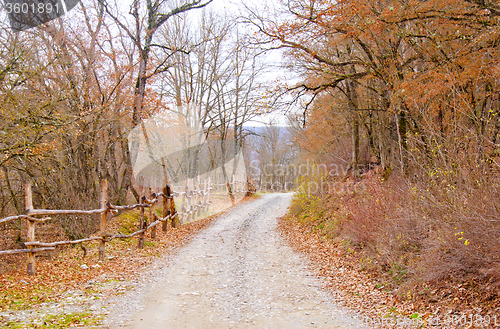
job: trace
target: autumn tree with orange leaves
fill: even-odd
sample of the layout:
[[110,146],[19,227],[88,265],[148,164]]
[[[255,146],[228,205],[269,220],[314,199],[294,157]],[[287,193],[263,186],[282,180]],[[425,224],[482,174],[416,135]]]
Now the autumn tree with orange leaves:
[[[282,87],[277,92],[288,92],[297,100],[306,99],[301,129],[297,135],[303,154],[318,161],[343,163],[348,165],[355,183],[365,188],[365,193],[345,192],[322,198],[333,203],[324,211],[334,211],[338,217],[321,220],[333,220],[340,231],[328,234],[339,234],[378,261],[377,267],[383,272],[396,264],[416,280],[449,277],[449,273],[461,273],[452,280],[474,277],[483,280],[492,280],[500,275],[497,267],[500,235],[500,209],[498,205],[500,133],[499,104],[499,62],[500,58],[499,7],[496,1],[314,1],[290,0],[281,2],[275,16],[252,14],[247,22],[258,30],[258,41],[269,49],[283,48],[292,68],[300,74],[300,82]],[[380,180],[369,179],[373,166],[381,173]],[[404,248],[398,239],[405,236]]]
[[[5,68],[2,89],[1,114],[3,118],[2,163],[2,185],[8,193],[2,196],[2,213],[23,212],[23,184],[30,180],[33,184],[36,203],[41,207],[80,208],[96,207],[100,181],[105,178],[110,183],[110,199],[124,203],[129,190],[131,173],[127,175],[127,135],[130,128],[129,107],[133,63],[125,50],[119,46],[123,38],[110,28],[109,21],[105,21],[103,7],[94,2],[78,6],[76,10],[81,16],[81,24],[71,25],[56,21],[35,29],[17,34],[11,32],[3,25],[0,32],[5,46],[1,66]],[[68,235],[73,238],[87,235],[95,229],[92,219],[86,221],[75,218],[60,220]]]
[[[479,2],[433,1],[367,1],[282,1],[283,8],[291,18],[285,21],[254,16],[249,21],[260,30],[261,42],[285,49],[304,77],[303,82],[288,88],[293,91],[312,94],[313,98],[328,93],[343,99],[343,108],[348,109],[352,141],[352,167],[360,165],[359,155],[360,135],[364,134],[373,154],[384,168],[398,168],[406,170],[416,148],[427,156],[441,134],[435,130],[436,123],[444,132],[446,124],[461,119],[459,129],[468,129],[471,122],[476,135],[476,142],[469,144],[478,152],[477,161],[487,163],[495,153],[491,150],[485,153],[488,144],[483,123],[493,124],[496,120],[490,120],[494,99],[496,56],[492,54],[496,48],[494,27],[497,19],[493,6]],[[473,112],[452,110],[463,106]],[[454,104],[447,101],[453,94]],[[432,137],[426,133],[432,129]],[[496,139],[493,134],[488,139]],[[468,104],[457,104],[464,101]]]
[[[133,175],[128,137],[131,130],[145,119],[156,113],[190,103],[201,111],[203,132],[239,144],[243,143],[243,124],[256,114],[261,106],[256,79],[260,66],[252,49],[246,48],[243,32],[235,45],[232,41],[236,31],[234,21],[215,16],[206,21],[194,38],[187,29],[174,29],[175,25],[188,23],[187,12],[204,7],[212,1],[185,1],[178,3],[159,1],[135,1],[129,5],[130,14],[122,13],[122,8],[116,1],[86,0],[78,3],[72,14],[18,34],[11,32],[7,24],[0,24],[0,115],[1,119],[0,130],[0,204],[2,215],[21,213],[24,208],[24,183],[32,182],[35,203],[39,207],[66,209],[85,209],[98,207],[100,183],[105,178],[109,183],[109,201],[119,205],[140,197]],[[60,221],[70,239],[87,236],[96,230],[96,218],[69,217]],[[14,230],[20,234],[22,230],[21,223],[16,223]],[[228,169],[227,181],[231,181],[233,169]]]

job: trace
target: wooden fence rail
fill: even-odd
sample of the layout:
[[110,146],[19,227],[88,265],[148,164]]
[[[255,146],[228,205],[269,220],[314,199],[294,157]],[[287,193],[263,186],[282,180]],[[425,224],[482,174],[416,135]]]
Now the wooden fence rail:
[[[194,219],[196,215],[202,215],[202,211],[208,214],[211,203],[210,198],[211,183],[209,179],[204,182],[204,190],[199,189],[199,183],[194,191],[173,192],[168,184],[161,192],[151,194],[149,200],[145,195],[141,199],[141,203],[132,205],[113,205],[108,202],[107,191],[107,180],[102,181],[101,191],[100,208],[92,210],[59,210],[37,209],[33,207],[31,184],[25,184],[25,198],[26,212],[22,215],[10,216],[0,220],[0,224],[15,220],[27,220],[28,223],[26,249],[6,250],[0,251],[0,255],[27,253],[27,271],[29,275],[34,275],[36,271],[36,261],[35,256],[38,252],[55,250],[57,246],[76,244],[92,241],[99,241],[99,261],[105,261],[105,244],[114,239],[125,239],[139,236],[138,248],[143,248],[145,239],[145,233],[151,229],[151,239],[156,239],[156,226],[162,222],[162,230],[166,233],[169,223],[174,227]],[[83,239],[67,241],[60,241],[48,243],[36,241],[35,230],[36,224],[52,219],[48,217],[39,218],[34,216],[65,215],[71,214],[92,215],[96,214],[100,216],[98,235]],[[115,234],[107,232],[107,221],[109,215],[115,215],[120,212],[127,212],[135,209],[140,209],[140,217],[139,230],[130,234]],[[174,201],[174,197],[182,197],[188,200],[190,205],[188,209],[183,208],[182,212],[177,212]],[[153,209],[162,199],[163,212],[159,218]],[[150,211],[145,216],[145,207]]]

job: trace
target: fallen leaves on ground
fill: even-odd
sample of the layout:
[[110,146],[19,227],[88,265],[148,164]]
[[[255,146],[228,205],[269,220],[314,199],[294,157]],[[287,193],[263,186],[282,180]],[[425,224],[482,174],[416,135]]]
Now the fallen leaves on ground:
[[[157,238],[153,241],[148,231],[144,249],[137,249],[138,239],[116,239],[106,245],[106,262],[98,262],[98,243],[86,243],[87,255],[83,258],[83,249],[78,246],[69,247],[60,251],[58,255],[51,259],[47,257],[37,257],[36,275],[30,276],[26,274],[25,270],[17,270],[0,275],[0,311],[26,309],[40,303],[59,300],[65,291],[83,287],[90,281],[95,281],[103,277],[107,280],[124,280],[136,274],[139,270],[149,264],[157,257],[173,252],[185,244],[198,232],[210,223],[215,216],[211,216],[176,228],[168,227],[168,232],[163,232],[160,225],[157,230]],[[121,223],[113,223],[111,225],[117,227]]]
[[[307,255],[311,262],[312,269],[319,277],[323,278],[325,288],[329,290],[338,302],[373,322],[369,327],[374,328],[430,327],[435,328],[485,328],[500,327],[500,316],[499,309],[497,304],[486,305],[482,297],[477,295],[475,299],[463,300],[463,287],[453,287],[444,283],[429,293],[436,295],[437,299],[426,299],[413,296],[402,296],[392,291],[386,291],[373,274],[363,271],[353,265],[359,262],[355,255],[350,254],[342,246],[311,232],[309,228],[285,216],[278,221],[281,234],[294,249]],[[385,320],[384,325],[376,325]],[[475,325],[476,322],[483,325]],[[413,325],[418,322],[418,326]]]

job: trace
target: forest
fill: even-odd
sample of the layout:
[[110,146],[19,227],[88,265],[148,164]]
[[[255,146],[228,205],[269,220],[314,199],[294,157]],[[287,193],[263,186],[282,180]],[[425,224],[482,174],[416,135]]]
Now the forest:
[[[167,130],[163,139],[170,144],[175,136],[188,136],[194,140],[182,143],[194,143],[197,137],[212,141],[228,141],[217,145],[227,149],[223,155],[228,158],[237,157],[245,135],[243,125],[253,117],[267,110],[258,76],[265,68],[259,60],[257,47],[251,45],[234,17],[204,8],[212,1],[194,1],[179,4],[162,1],[134,1],[127,12],[118,2],[82,1],[66,15],[34,28],[19,32],[11,29],[6,18],[0,30],[1,50],[0,60],[1,128],[0,153],[1,215],[24,213],[24,183],[32,182],[35,203],[40,208],[87,209],[98,207],[101,179],[109,181],[109,201],[117,205],[139,199],[138,185],[133,166],[140,151],[134,143],[134,131],[148,130],[153,144],[158,131]],[[96,230],[97,220],[71,216],[59,219],[64,233],[73,239],[87,236]],[[194,171],[188,166],[169,165],[170,181],[175,182],[180,171]],[[23,229],[20,222],[4,229],[17,232],[17,243],[23,242]],[[228,170],[225,180],[230,182],[232,173]],[[197,10],[198,14],[187,15]]]
[[292,101],[301,102],[303,108],[290,117],[302,159],[313,159],[317,167],[306,177],[302,177],[302,186],[292,210],[292,217],[326,238],[337,242],[358,255],[359,268],[383,276],[382,283],[415,300],[435,300],[429,289],[443,286],[462,291],[451,304],[466,306],[470,300],[479,297],[487,306],[498,300],[499,262],[499,133],[499,4],[495,1],[356,1],[284,1],[281,14],[288,18],[280,21],[271,17],[251,16],[250,21],[258,28],[261,42],[284,50],[288,67],[303,77],[298,83],[279,86],[275,91],[293,93]]

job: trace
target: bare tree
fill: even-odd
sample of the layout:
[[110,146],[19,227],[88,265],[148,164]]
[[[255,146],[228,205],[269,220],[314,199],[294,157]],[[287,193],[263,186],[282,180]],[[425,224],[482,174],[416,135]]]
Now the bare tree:
[[162,40],[167,49],[183,49],[172,56],[168,61],[163,63],[161,83],[162,87],[162,95],[169,103],[174,104],[175,112],[187,122],[197,122],[208,138],[220,142],[210,144],[212,159],[217,155],[224,180],[230,195],[233,199],[233,189],[230,182],[237,169],[237,164],[228,169],[226,164],[230,161],[234,164],[239,163],[245,136],[244,124],[256,116],[263,105],[262,94],[258,79],[259,74],[263,72],[265,66],[260,60],[257,50],[248,43],[245,35],[239,31],[236,22],[227,18],[205,12],[198,26],[198,32],[190,31],[179,17],[165,27]]
[[252,136],[253,155],[251,155],[251,163],[250,167],[261,189],[274,189],[285,190],[293,187],[297,172],[295,161],[298,149],[293,142],[291,132],[289,127],[279,126],[271,122],[264,127],[254,128],[256,135]]
[[153,48],[167,49],[172,53],[176,52],[176,49],[169,49],[161,44],[155,43],[155,35],[162,25],[163,25],[173,17],[191,10],[205,7],[214,0],[202,0],[184,1],[177,5],[169,6],[170,2],[163,0],[134,0],[131,5],[129,13],[132,17],[133,21],[130,27],[124,22],[116,1],[113,9],[106,0],[98,0],[103,3],[107,14],[111,17],[120,28],[128,35],[139,52],[139,59],[136,83],[134,93],[134,103],[132,124],[137,125],[141,121],[143,113],[143,104],[146,91],[147,80],[152,76],[148,72],[148,66],[151,54]]

